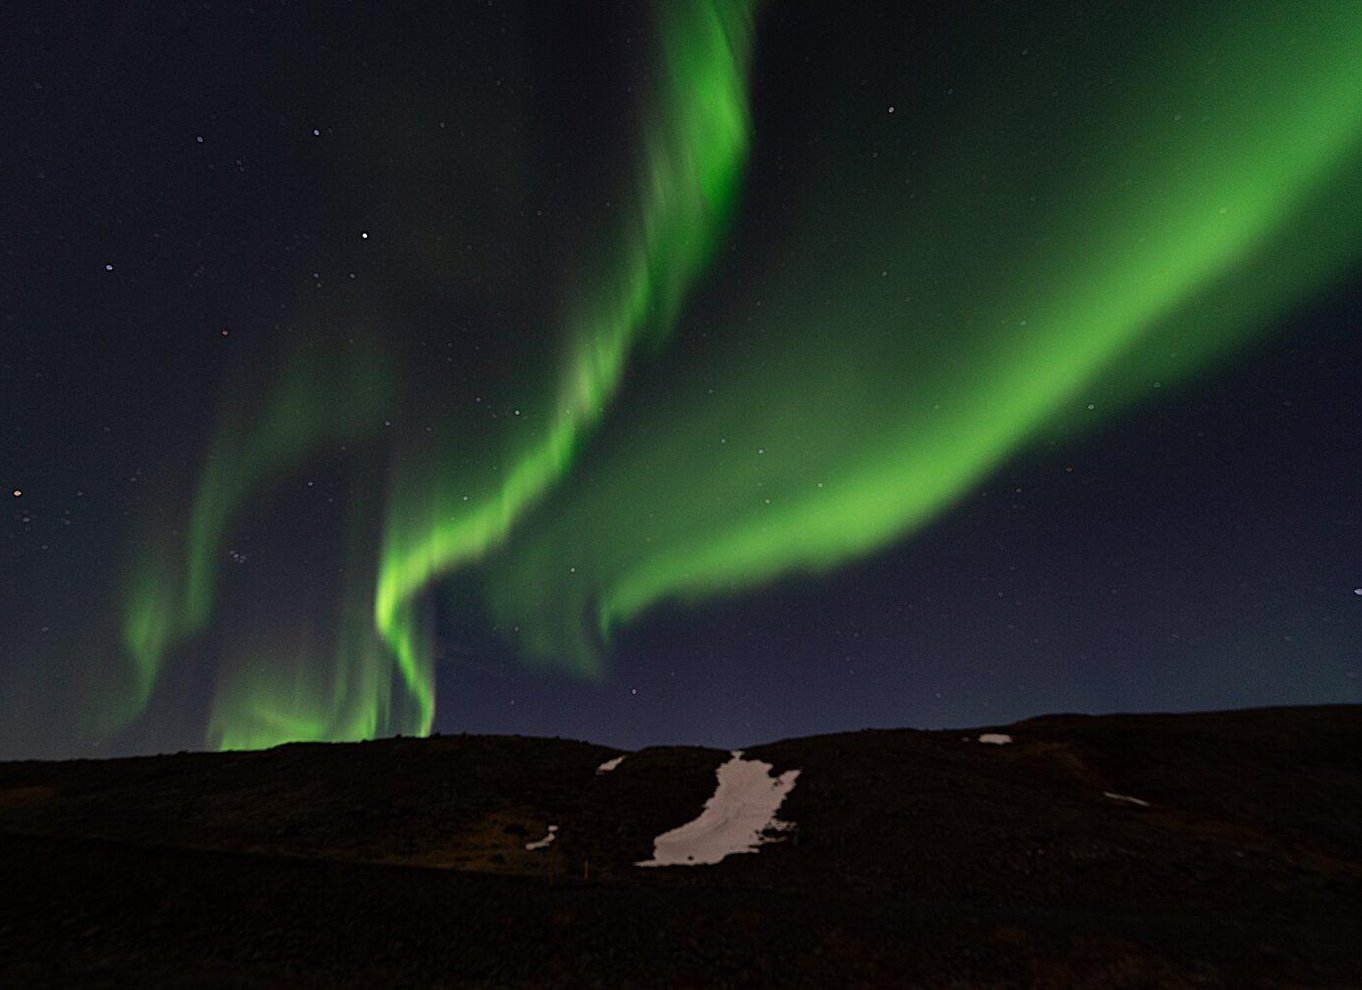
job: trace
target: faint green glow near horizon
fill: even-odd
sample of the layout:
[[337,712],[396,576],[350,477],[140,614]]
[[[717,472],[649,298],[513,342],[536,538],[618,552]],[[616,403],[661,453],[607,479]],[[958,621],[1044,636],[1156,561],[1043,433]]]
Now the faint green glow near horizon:
[[394,659],[372,626],[373,571],[377,537],[374,527],[381,478],[362,462],[351,463],[343,531],[329,553],[339,566],[335,584],[292,589],[294,613],[283,628],[263,616],[253,620],[230,622],[220,639],[225,647],[208,721],[206,742],[217,749],[260,749],[292,741],[355,741],[393,733],[410,734],[419,730],[418,709],[395,677]]
[[283,473],[322,450],[377,431],[393,388],[392,373],[381,356],[365,345],[331,352],[295,354],[259,410],[243,411],[233,403],[223,420],[200,469],[183,546],[160,539],[146,541],[152,549],[135,561],[123,615],[123,647],[133,666],[133,681],[116,714],[104,713],[105,730],[124,724],[142,711],[168,654],[203,630],[212,617],[227,530],[244,506]]
[[566,350],[543,436],[507,453],[505,478],[492,492],[468,502],[454,496],[460,479],[437,478],[431,486],[399,476],[391,491],[374,605],[376,627],[393,650],[408,688],[420,701],[422,725],[428,730],[434,709],[434,687],[430,661],[411,636],[413,598],[445,572],[483,557],[504,541],[519,518],[571,469],[577,450],[611,403],[640,338],[668,335],[685,294],[703,268],[732,214],[749,139],[745,87],[752,37],[752,4],[747,0],[690,0],[656,3],[658,60],[642,125],[643,147],[632,210],[598,269],[577,288],[565,318]]
[[368,597],[369,583],[346,589],[341,597],[336,639],[316,642],[302,632],[272,643],[252,654],[238,656],[220,681],[210,713],[206,741],[215,749],[261,749],[291,741],[358,741],[391,732],[411,732],[417,727],[413,719],[394,714],[392,664],[386,648],[373,631]]

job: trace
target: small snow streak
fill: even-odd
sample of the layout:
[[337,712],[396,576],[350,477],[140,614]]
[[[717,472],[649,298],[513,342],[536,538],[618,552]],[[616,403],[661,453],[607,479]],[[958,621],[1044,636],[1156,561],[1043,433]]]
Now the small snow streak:
[[558,825],[549,825],[545,837],[534,842],[526,843],[525,850],[536,850],[548,847],[555,840],[558,829]]
[[1135,797],[1120,794],[1108,791],[1103,791],[1104,796],[1112,800],[1133,804],[1142,807],[1150,807],[1149,802]]
[[984,744],[1003,745],[1010,744],[1014,741],[1011,735],[1000,733],[983,733],[978,738],[978,742]]

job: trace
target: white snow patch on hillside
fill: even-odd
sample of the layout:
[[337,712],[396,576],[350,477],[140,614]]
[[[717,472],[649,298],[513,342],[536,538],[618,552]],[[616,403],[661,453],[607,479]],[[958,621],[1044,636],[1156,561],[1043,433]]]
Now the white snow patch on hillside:
[[978,737],[978,742],[983,744],[1004,745],[1012,743],[1013,739],[1011,735],[1000,733],[984,733]]
[[609,772],[618,767],[625,759],[625,755],[621,755],[603,763],[596,769],[595,774],[601,775]]
[[714,864],[731,854],[756,852],[759,846],[779,839],[763,834],[768,831],[789,829],[792,823],[776,820],[775,815],[787,794],[792,790],[800,770],[790,770],[773,779],[771,763],[742,759],[742,751],[732,751],[732,758],[717,769],[717,789],[706,803],[699,818],[655,838],[653,859],[634,864],[641,867]]
[[549,825],[547,828],[547,834],[543,839],[528,843],[524,846],[526,850],[535,850],[548,847],[555,840],[558,829],[558,825]]

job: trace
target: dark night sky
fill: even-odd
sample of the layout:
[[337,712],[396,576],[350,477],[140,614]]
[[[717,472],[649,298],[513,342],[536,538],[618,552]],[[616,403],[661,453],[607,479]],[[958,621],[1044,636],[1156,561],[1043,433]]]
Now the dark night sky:
[[1255,3],[1195,18],[1174,4],[1070,5],[1043,13],[996,4],[767,3],[749,20],[740,2],[524,4],[488,0],[405,11],[405,5],[186,4],[22,5],[0,13],[0,481],[7,499],[0,544],[0,757],[111,754],[436,730],[564,735],[627,747],[676,741],[728,746],[844,728],[996,724],[1049,711],[1173,710],[1362,701],[1362,189],[1358,6],[1320,3],[1303,16]]

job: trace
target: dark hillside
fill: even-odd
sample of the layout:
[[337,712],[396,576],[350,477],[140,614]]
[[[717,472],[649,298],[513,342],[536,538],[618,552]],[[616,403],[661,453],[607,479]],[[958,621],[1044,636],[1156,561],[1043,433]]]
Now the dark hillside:
[[[606,775],[595,769],[618,750],[549,738],[455,736],[117,760],[0,764],[0,984],[6,987],[847,986],[1007,987],[1362,986],[1362,823],[1362,707],[1342,706],[1181,715],[1045,716],[1005,727],[938,732],[870,731],[788,740],[750,748],[744,755],[801,773],[779,816],[796,823],[784,841],[708,866],[638,869],[655,836],[695,817],[712,791],[723,751],[664,746],[633,753]],[[548,849],[525,850],[553,824],[558,838]],[[983,731],[1010,734],[1005,746],[977,742]]]

